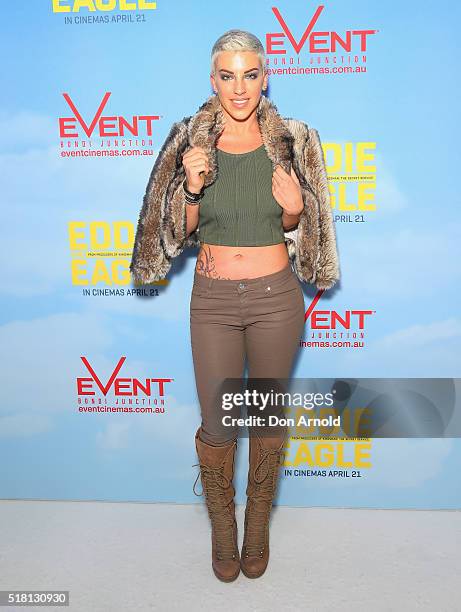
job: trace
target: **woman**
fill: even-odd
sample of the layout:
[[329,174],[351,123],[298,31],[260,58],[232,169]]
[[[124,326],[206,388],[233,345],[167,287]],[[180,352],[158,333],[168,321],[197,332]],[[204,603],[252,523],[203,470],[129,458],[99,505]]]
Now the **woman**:
[[190,305],[190,328],[194,368],[202,422],[195,436],[201,479],[212,527],[212,567],[218,579],[228,582],[236,579],[240,570],[251,579],[263,575],[269,560],[269,521],[286,432],[282,427],[251,428],[249,442],[249,464],[244,538],[241,556],[238,549],[233,480],[238,427],[225,425],[219,400],[227,379],[242,380],[246,358],[249,380],[288,378],[304,324],[304,301],[300,281],[315,283],[320,290],[330,288],[339,278],[337,249],[323,154],[317,132],[300,121],[282,117],[262,93],[268,86],[263,45],[256,36],[242,30],[230,30],[218,39],[212,49],[210,80],[215,92],[194,115],[174,124],[152,170],[138,224],[130,269],[136,282],[146,283],[164,278],[171,266],[171,260],[189,246],[199,246]]

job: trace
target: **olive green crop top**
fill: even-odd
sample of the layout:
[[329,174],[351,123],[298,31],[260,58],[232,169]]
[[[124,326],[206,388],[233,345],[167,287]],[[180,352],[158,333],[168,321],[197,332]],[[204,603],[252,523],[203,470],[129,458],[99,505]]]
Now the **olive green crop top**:
[[199,241],[218,245],[239,246],[259,246],[281,243],[285,241],[282,219],[283,210],[272,194],[272,164],[263,145],[258,148],[246,153],[228,153],[217,149],[218,175],[214,183],[205,188],[200,204],[198,229]]

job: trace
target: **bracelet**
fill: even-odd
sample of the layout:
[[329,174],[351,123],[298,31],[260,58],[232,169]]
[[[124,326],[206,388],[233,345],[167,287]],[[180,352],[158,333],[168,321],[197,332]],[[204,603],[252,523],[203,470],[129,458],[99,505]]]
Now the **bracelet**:
[[188,204],[196,205],[199,204],[203,196],[203,187],[202,190],[198,193],[194,193],[189,191],[186,186],[187,181],[186,178],[183,182],[183,188],[185,195],[185,199]]

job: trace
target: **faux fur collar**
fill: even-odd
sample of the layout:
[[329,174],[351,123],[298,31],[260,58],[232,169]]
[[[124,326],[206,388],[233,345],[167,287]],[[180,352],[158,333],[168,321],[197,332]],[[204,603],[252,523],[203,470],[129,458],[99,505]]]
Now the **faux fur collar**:
[[[188,137],[190,145],[202,147],[208,155],[210,171],[205,177],[205,187],[215,181],[217,177],[217,163],[216,142],[225,125],[225,117],[218,95],[211,95],[199,108],[197,112],[191,116],[187,126]],[[265,148],[268,156],[272,160],[273,170],[279,163],[288,174],[294,155],[293,148],[294,138],[283,118],[279,113],[275,104],[265,96],[261,95],[256,114]]]

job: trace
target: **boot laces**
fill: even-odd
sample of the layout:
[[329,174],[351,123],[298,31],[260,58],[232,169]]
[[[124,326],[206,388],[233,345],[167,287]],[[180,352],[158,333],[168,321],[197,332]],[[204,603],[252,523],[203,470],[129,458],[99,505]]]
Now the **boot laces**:
[[277,469],[281,462],[282,452],[280,449],[260,449],[261,458],[254,471],[253,478],[255,484],[254,490],[249,494],[246,515],[245,544],[245,556],[248,557],[258,556],[262,557],[266,541],[266,531],[269,520],[272,503],[275,492],[278,474]]
[[[216,555],[219,560],[236,559],[236,548],[233,535],[234,527],[234,519],[229,508],[232,499],[226,503],[225,494],[227,490],[231,485],[231,481],[223,472],[223,467],[211,467],[200,464],[195,464],[200,466],[200,470],[194,483],[193,490],[194,494],[199,496],[205,493],[208,511],[212,524],[215,536]],[[195,490],[195,486],[200,475],[203,489],[201,494],[197,494]]]

